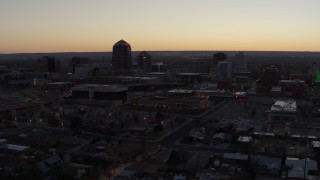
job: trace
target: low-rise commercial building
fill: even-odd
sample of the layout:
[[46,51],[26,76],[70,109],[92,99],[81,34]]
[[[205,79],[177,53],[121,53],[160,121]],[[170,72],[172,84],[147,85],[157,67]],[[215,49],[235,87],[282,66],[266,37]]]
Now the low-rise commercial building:
[[246,99],[247,97],[247,93],[245,92],[235,92],[234,95],[235,99],[240,100]]
[[89,84],[85,84],[83,85],[76,86],[72,88],[71,87],[72,94],[72,98],[88,99],[103,100],[115,101],[120,100],[123,102],[127,102],[127,92],[128,88],[115,85],[105,85]]
[[271,114],[272,121],[273,120],[288,120],[293,121],[296,119],[297,115],[297,108],[296,101],[292,100],[277,100],[272,106],[270,110]]
[[209,103],[208,99],[205,99],[193,97],[177,98],[158,96],[153,96],[155,97],[145,97],[133,98],[130,103],[133,107],[147,108],[162,109],[166,109],[175,111],[194,110],[203,110],[208,108],[209,107]]

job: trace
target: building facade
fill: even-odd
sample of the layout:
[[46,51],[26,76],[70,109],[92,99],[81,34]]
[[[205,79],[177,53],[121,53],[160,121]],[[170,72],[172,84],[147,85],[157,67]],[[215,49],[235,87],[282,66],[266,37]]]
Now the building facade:
[[262,85],[266,87],[271,89],[273,86],[277,86],[279,83],[280,77],[280,73],[278,69],[274,66],[270,66],[270,67],[265,68],[262,73],[262,76],[261,81]]
[[174,111],[191,111],[204,110],[209,108],[209,103],[208,99],[192,97],[181,98],[167,97],[160,97],[157,96],[153,97],[145,97],[135,98],[131,99],[130,103],[133,107],[140,108],[162,109],[164,109]]
[[122,87],[114,85],[106,85],[88,84],[84,84],[86,85],[81,85],[71,88],[72,94],[72,98],[83,99],[91,99],[100,100],[117,101],[121,100],[123,103],[127,101],[127,92],[128,88],[126,87]]
[[230,80],[232,77],[232,63],[230,62],[219,62],[218,65],[218,79],[224,81]]
[[146,51],[142,51],[137,57],[137,61],[138,69],[143,71],[144,72],[151,72],[151,58],[150,53],[149,55]]
[[60,61],[56,61],[54,57],[44,56],[39,60],[39,68],[40,72],[56,73],[60,71]]
[[132,65],[131,46],[126,41],[122,40],[121,40],[116,43],[115,43],[113,47],[112,62],[112,66],[114,70],[131,70]]
[[87,64],[89,63],[89,59],[85,57],[84,57],[75,56],[71,58],[70,67],[71,65],[71,72],[74,73],[75,73],[76,66],[80,65]]
[[274,102],[275,103],[271,106],[270,111],[272,120],[277,121],[281,121],[286,122],[290,121],[292,122],[296,120],[297,116],[297,106],[296,101],[292,100],[278,100]]
[[244,53],[242,52],[237,52],[239,53],[235,54],[235,70],[238,72],[246,72],[247,70],[246,57]]

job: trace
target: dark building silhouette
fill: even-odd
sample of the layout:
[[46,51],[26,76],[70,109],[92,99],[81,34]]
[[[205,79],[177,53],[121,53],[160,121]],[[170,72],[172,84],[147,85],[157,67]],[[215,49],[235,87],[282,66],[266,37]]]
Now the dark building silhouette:
[[75,73],[75,67],[78,65],[84,64],[88,64],[89,63],[89,59],[85,57],[81,57],[75,56],[71,58],[70,67],[71,65],[72,73]]
[[272,88],[273,86],[277,86],[279,83],[280,77],[280,73],[278,69],[274,66],[270,66],[270,67],[265,68],[262,73],[261,84],[267,88]]
[[230,62],[219,62],[218,65],[218,73],[217,73],[219,81],[220,80],[227,81],[227,80],[231,80],[232,76],[232,63]]
[[239,52],[235,54],[235,67],[236,71],[241,72],[246,72],[247,70],[246,57],[244,53],[243,52]]
[[92,84],[85,84],[83,85],[79,85],[71,88],[72,94],[72,98],[81,99],[103,100],[114,101],[122,101],[123,103],[127,101],[127,92],[128,88],[116,85],[112,85]]
[[132,66],[131,48],[130,44],[129,44],[123,40],[121,40],[114,44],[113,48],[112,61],[112,66],[114,70],[130,70]]
[[218,64],[218,62],[225,61],[227,59],[227,55],[225,53],[221,52],[216,52],[218,53],[213,54],[213,60],[214,64]]
[[151,66],[151,71],[154,72],[166,72],[167,70],[166,65],[162,62],[154,62],[156,63],[152,63]]
[[292,97],[297,98],[301,98],[303,97],[306,84],[305,81],[296,79],[294,80],[281,80],[280,83],[281,86],[284,90],[292,93]]
[[142,72],[150,72],[151,70],[151,57],[146,51],[142,51],[137,57],[137,64],[139,69],[142,70],[144,71]]
[[39,63],[40,67],[40,71],[43,72],[55,73],[60,71],[60,62],[55,60],[55,58],[54,57],[44,56],[43,56],[40,61]]
[[192,66],[192,72],[197,73],[213,73],[215,68],[214,63],[213,65],[213,60],[210,58],[197,58],[197,59],[193,61]]

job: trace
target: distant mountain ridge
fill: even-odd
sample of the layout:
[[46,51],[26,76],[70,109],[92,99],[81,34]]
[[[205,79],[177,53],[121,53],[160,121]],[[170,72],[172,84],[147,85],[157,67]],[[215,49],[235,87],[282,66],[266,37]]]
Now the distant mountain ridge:
[[[54,53],[50,52],[48,53],[20,53],[4,54],[0,54],[0,59],[37,59],[43,56],[53,56],[57,58],[68,59],[74,56],[78,56],[91,58],[96,59],[96,58],[101,59],[111,59],[112,55],[112,52],[58,52]],[[320,52],[286,51],[242,51],[248,56],[257,56],[278,57],[320,57]],[[179,56],[183,57],[202,56],[211,56],[217,52],[223,52],[230,56],[232,56],[239,51],[147,51],[152,56]],[[138,55],[141,51],[132,51],[133,58]]]

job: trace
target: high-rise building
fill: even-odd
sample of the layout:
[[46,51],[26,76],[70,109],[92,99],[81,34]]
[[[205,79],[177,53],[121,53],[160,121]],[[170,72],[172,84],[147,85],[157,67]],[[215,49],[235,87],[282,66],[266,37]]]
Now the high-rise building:
[[112,62],[112,66],[114,70],[130,70],[132,66],[131,45],[124,41],[125,40],[121,40],[116,43],[115,43],[113,47]]
[[280,77],[280,73],[278,69],[274,66],[270,66],[270,67],[265,68],[262,73],[261,84],[266,87],[268,88],[272,88],[273,86],[277,86],[279,83]]
[[213,62],[211,58],[198,58],[194,60],[192,64],[192,72],[197,73],[213,73],[214,71],[215,65],[214,67]]
[[313,62],[311,65],[311,69],[310,74],[312,76],[316,76],[318,72],[319,66],[317,62]]
[[225,53],[221,52],[216,52],[218,53],[213,54],[213,62],[214,64],[218,64],[219,62],[224,61],[227,59],[227,55]]
[[242,52],[237,52],[239,53],[235,54],[235,67],[236,71],[241,72],[246,72],[247,70],[246,57],[244,53]]
[[40,61],[39,63],[40,67],[40,71],[43,72],[55,73],[60,71],[60,61],[56,61],[54,57],[44,56],[43,56]]
[[72,73],[75,73],[76,66],[80,65],[87,64],[89,63],[89,59],[85,57],[81,57],[75,56],[71,58],[70,67],[71,65]]
[[224,81],[230,80],[232,77],[232,63],[230,62],[219,62],[218,65],[218,79]]
[[167,71],[166,66],[163,62],[154,62],[156,63],[152,63],[151,66],[151,71],[154,72],[166,72]]
[[144,72],[151,72],[151,57],[146,51],[142,51],[137,57],[137,62],[138,68]]

